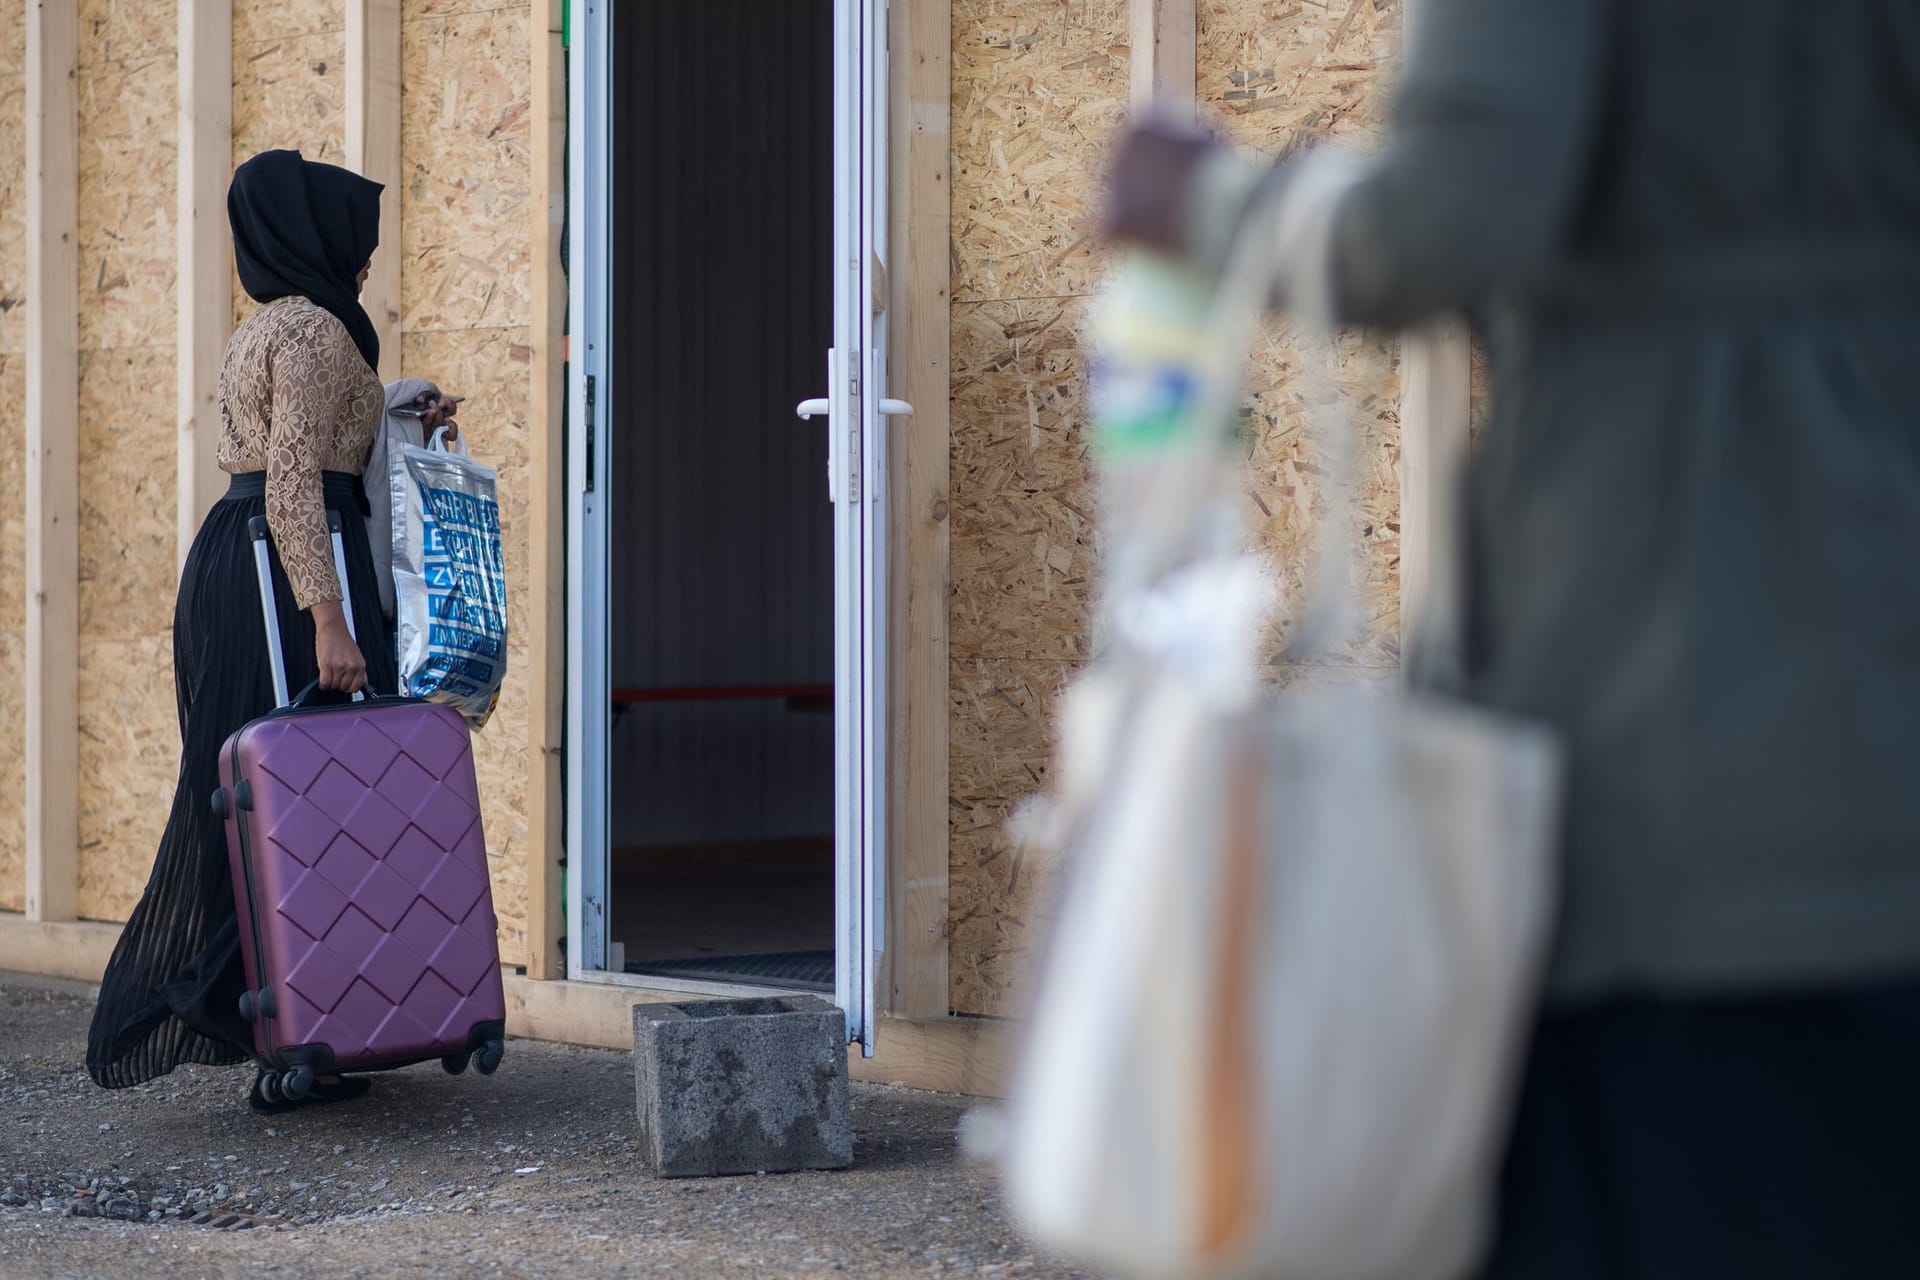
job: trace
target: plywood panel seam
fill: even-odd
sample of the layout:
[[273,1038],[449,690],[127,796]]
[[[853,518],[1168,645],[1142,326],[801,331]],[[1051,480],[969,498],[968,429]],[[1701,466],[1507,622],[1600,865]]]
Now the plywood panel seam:
[[1094,291],[1029,295],[954,297],[952,303],[956,308],[997,304],[1089,301],[1098,296]]
[[402,331],[406,337],[437,335],[448,335],[506,333],[529,330],[531,325],[524,323],[509,323],[505,324],[465,325],[426,327],[407,327]]
[[90,72],[111,71],[125,73],[137,72],[152,66],[170,67],[174,65],[176,53],[175,48],[169,47],[164,49],[147,51],[122,58],[112,58],[80,64],[76,67],[76,72]]
[[281,35],[252,41],[236,41],[233,46],[236,63],[256,61],[267,52],[278,47],[323,36],[341,36],[344,40],[345,30],[344,27],[336,29],[296,34]]
[[[528,5],[523,0],[519,3],[505,3],[431,12],[403,19],[403,26],[412,27],[446,21],[453,18],[500,13],[521,13],[527,11]],[[557,33],[560,28],[554,27],[550,31]],[[536,5],[541,1],[535,0]]]
[[77,356],[91,356],[147,352],[154,353],[174,351],[178,343],[172,342],[149,342],[147,343],[118,343],[82,346],[78,346],[74,349]]
[[233,46],[236,51],[276,45],[326,35],[344,35],[347,29],[344,19],[345,12],[344,5],[340,11],[344,17],[340,25],[331,25],[310,30],[278,32],[270,36],[236,39]]

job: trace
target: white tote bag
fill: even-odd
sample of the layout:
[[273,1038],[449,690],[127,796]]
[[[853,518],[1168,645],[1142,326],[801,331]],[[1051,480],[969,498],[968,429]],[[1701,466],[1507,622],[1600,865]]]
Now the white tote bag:
[[[1552,900],[1560,758],[1549,734],[1426,691],[1331,688],[1261,700],[1253,693],[1249,574],[1224,561],[1188,567],[1132,610],[1111,654],[1067,691],[1053,823],[1069,867],[1009,1104],[1003,1160],[1013,1212],[1042,1245],[1124,1277],[1264,1277],[1273,1280],[1455,1280],[1474,1265],[1484,1247],[1514,1070],[1544,949]],[[1350,433],[1315,424],[1335,481],[1320,535],[1323,554],[1292,644],[1301,658],[1351,629],[1355,546]],[[1352,167],[1318,156],[1292,185],[1279,216],[1278,250],[1288,262],[1325,262],[1328,227]],[[1275,241],[1239,253],[1228,310],[1255,311]],[[1296,282],[1296,312],[1326,316],[1324,281]],[[1428,644],[1445,643],[1450,616],[1422,629]],[[1221,322],[1233,341],[1246,332],[1236,313]]]

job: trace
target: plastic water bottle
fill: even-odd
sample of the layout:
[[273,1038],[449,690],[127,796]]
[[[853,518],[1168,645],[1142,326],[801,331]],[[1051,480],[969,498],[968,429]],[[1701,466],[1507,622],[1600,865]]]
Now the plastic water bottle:
[[1202,422],[1198,410],[1219,353],[1211,349],[1213,276],[1207,268],[1163,256],[1137,253],[1122,261],[1098,304],[1091,326],[1092,442],[1100,507],[1102,604],[1097,642],[1104,645],[1115,615],[1167,571],[1196,554],[1236,546],[1240,535],[1233,497],[1235,420]]
[[1215,145],[1188,176],[1181,254],[1132,250],[1120,258],[1091,318],[1092,442],[1100,495],[1102,546],[1102,604],[1096,624],[1096,642],[1104,645],[1116,615],[1170,570],[1197,556],[1235,551],[1245,539],[1239,504],[1239,381],[1243,352],[1233,349],[1232,326],[1216,305],[1217,284],[1263,171],[1229,148]]

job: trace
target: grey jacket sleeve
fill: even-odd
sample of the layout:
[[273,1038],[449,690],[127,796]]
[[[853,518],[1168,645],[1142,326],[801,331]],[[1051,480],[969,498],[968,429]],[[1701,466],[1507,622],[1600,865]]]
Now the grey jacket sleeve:
[[363,483],[369,505],[368,532],[383,611],[389,623],[394,619],[396,603],[393,573],[394,513],[394,492],[401,452],[408,446],[423,443],[416,420],[397,416],[391,410],[409,404],[421,392],[438,394],[438,387],[425,379],[405,378],[386,385],[385,405],[365,469]]
[[1440,311],[1463,308],[1548,262],[1564,247],[1585,193],[1606,93],[1607,0],[1419,0],[1410,4],[1407,60],[1387,147],[1369,175],[1347,194],[1339,209],[1332,247],[1335,304],[1348,322],[1406,327]]
[[367,519],[368,534],[384,617],[391,622],[394,612],[394,591],[392,574],[391,501],[392,431],[391,420],[383,413],[380,426],[376,432],[363,479],[363,486],[368,500],[369,512]]

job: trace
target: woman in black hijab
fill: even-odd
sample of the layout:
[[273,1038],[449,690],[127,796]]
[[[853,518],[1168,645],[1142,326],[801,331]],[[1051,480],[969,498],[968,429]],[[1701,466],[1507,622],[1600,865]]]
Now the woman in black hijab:
[[359,291],[378,241],[380,184],[340,167],[304,160],[297,151],[277,150],[260,153],[239,167],[229,188],[228,207],[237,271],[247,294],[257,302],[266,303],[290,296],[306,296],[341,322],[370,369],[378,369],[379,342],[371,321],[359,301]]
[[[240,166],[229,189],[228,208],[240,281],[259,308],[237,328],[228,345],[220,382],[223,428],[219,464],[232,476],[229,492],[206,517],[182,572],[174,625],[174,667],[183,747],[179,781],[148,885],[123,931],[105,975],[89,1038],[88,1071],[102,1087],[123,1088],[160,1076],[184,1062],[234,1066],[253,1058],[253,1031],[237,1010],[244,983],[224,832],[211,810],[220,747],[233,732],[275,703],[248,524],[265,514],[272,536],[272,567],[289,689],[314,682],[340,696],[368,685],[392,690],[396,677],[367,539],[360,473],[383,408],[377,336],[357,297],[377,241],[380,185],[343,169],[305,160],[295,151],[268,151]],[[367,1091],[365,1079],[317,1081],[309,1101],[334,1101]],[[348,582],[338,581],[327,518],[329,510],[341,514]],[[298,1105],[262,1093],[257,1076],[250,1103],[262,1112]],[[350,597],[362,644],[349,633],[343,599]]]

